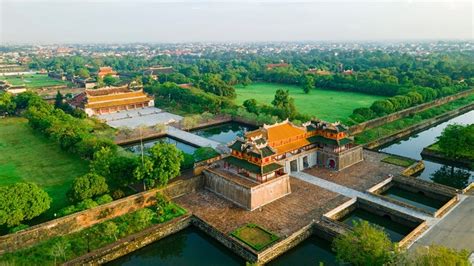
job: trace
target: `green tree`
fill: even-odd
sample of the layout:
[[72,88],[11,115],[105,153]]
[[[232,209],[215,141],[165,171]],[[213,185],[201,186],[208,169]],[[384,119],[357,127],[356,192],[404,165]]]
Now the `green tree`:
[[12,95],[9,93],[0,92],[0,115],[3,114],[12,113],[15,111],[16,105],[16,104]]
[[396,245],[392,243],[386,233],[382,230],[371,225],[366,221],[362,221],[362,222],[354,224],[352,231],[335,238],[333,242],[333,249],[336,253],[337,261],[349,263],[356,265],[384,265],[390,262],[395,258],[397,249]]
[[55,97],[55,102],[54,104],[56,108],[62,108],[64,103],[64,97],[58,89],[56,96]]
[[13,185],[5,186],[0,187],[0,225],[5,224],[10,227],[20,224],[23,220],[29,220],[39,215],[50,208],[51,199],[48,194],[36,185],[31,183],[18,183]]
[[113,151],[108,147],[101,147],[99,151],[95,152],[93,156],[93,160],[91,161],[90,166],[91,171],[101,176],[108,177],[110,177],[111,170],[110,169],[111,165],[111,161],[112,161],[115,155]]
[[99,175],[95,173],[88,173],[88,174],[74,178],[72,186],[69,192],[69,196],[71,200],[75,201],[79,201],[92,198],[93,197],[101,195],[108,192],[108,186],[104,177]]
[[257,114],[258,116],[259,110],[258,105],[256,100],[254,99],[248,99],[243,102],[243,105],[247,111],[247,112]]
[[167,184],[169,180],[170,180],[180,174],[180,165],[184,158],[181,151],[177,149],[175,145],[167,143],[163,143],[159,142],[152,147],[149,151],[149,156],[153,164],[153,171],[152,178],[158,185],[163,186]]
[[280,117],[281,119],[292,118],[295,114],[296,116],[296,108],[294,104],[294,99],[289,96],[289,90],[286,90],[278,89],[275,94],[274,99],[272,102],[272,104],[277,110],[281,112]]
[[103,81],[106,86],[110,86],[115,85],[118,81],[118,79],[109,74],[107,75],[103,78]]
[[463,250],[459,251],[442,246],[434,245],[428,246],[421,246],[417,248],[414,252],[409,252],[396,264],[405,265],[423,266],[442,265],[449,265],[466,266],[470,265],[469,258],[469,253],[467,250]]
[[444,129],[442,133],[438,138],[438,144],[443,153],[444,153],[451,159],[455,160],[460,158],[465,151],[469,153],[474,151],[474,126],[471,126],[473,130],[470,132],[469,127],[465,127],[457,124],[452,124],[454,125],[449,125]]
[[305,75],[303,78],[302,84],[303,90],[307,95],[311,90],[315,88],[315,81],[313,76],[309,75]]
[[107,239],[111,239],[115,241],[117,240],[117,238],[119,231],[118,226],[112,221],[109,221],[102,223],[97,227],[98,231],[97,233],[103,237]]
[[79,68],[79,69],[75,71],[75,75],[76,75],[82,78],[89,78],[90,76],[90,75],[89,71],[85,68]]

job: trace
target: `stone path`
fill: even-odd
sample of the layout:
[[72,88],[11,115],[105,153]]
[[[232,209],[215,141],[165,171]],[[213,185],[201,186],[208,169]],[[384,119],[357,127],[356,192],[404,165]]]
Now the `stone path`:
[[211,148],[217,149],[221,148],[222,144],[218,142],[199,136],[176,128],[168,125],[167,130],[167,135],[168,135],[175,138],[180,139],[197,146],[200,147],[213,147]]
[[[435,225],[431,230],[427,232],[416,241],[413,246],[416,247],[420,245],[429,245],[434,243],[457,249],[466,249],[471,252],[474,252],[474,197],[471,196],[461,195],[461,201],[456,208],[452,209],[449,214],[446,214],[444,218]],[[474,256],[472,256],[473,260]]]
[[436,219],[421,212],[416,211],[381,199],[372,195],[355,190],[332,182],[328,181],[306,173],[302,172],[295,172],[290,174],[291,176],[326,189],[328,190],[351,198],[358,197],[375,203],[395,210],[426,221],[430,226],[434,223]]

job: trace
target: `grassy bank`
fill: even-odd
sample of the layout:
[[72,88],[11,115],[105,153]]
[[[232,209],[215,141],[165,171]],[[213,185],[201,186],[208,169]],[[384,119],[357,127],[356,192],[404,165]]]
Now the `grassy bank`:
[[32,247],[0,256],[0,265],[57,265],[69,260],[76,258],[89,252],[100,248],[112,243],[120,239],[139,232],[153,225],[166,222],[185,214],[186,210],[173,203],[169,203],[165,211],[162,215],[158,215],[154,208],[144,208],[132,213],[127,214],[93,226],[78,232],[53,238],[42,242]]
[[382,137],[391,135],[399,131],[414,125],[418,124],[447,112],[457,109],[473,102],[474,102],[474,94],[471,94],[470,96],[456,100],[446,104],[435,107],[429,109],[404,118],[385,124],[385,125],[367,130],[355,136],[355,141],[359,144],[363,144],[368,143]]
[[0,186],[12,184],[20,182],[31,182],[36,184],[44,189],[49,194],[52,199],[51,208],[41,217],[51,217],[54,212],[68,205],[66,194],[71,185],[73,179],[88,172],[88,162],[74,155],[61,150],[57,143],[35,132],[29,127],[26,119],[22,118],[13,117],[0,119]]
[[293,85],[269,83],[254,83],[245,87],[241,85],[235,86],[237,97],[235,102],[240,105],[246,100],[252,98],[263,104],[270,104],[274,98],[275,92],[279,89],[289,90],[290,96],[294,98],[296,107],[298,112],[316,117],[328,121],[335,121],[339,120],[345,122],[352,113],[355,108],[364,107],[369,107],[375,101],[385,97],[358,93],[318,89],[312,90],[309,94],[305,94],[301,87]]

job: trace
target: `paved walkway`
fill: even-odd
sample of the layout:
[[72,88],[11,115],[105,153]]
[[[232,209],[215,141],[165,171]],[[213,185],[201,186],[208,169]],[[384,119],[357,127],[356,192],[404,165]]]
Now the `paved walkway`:
[[290,174],[291,176],[326,189],[333,192],[352,198],[356,197],[361,198],[403,213],[425,220],[430,226],[434,223],[436,219],[428,215],[421,212],[416,211],[412,209],[401,206],[381,199],[372,195],[355,190],[332,182],[328,181],[306,173],[302,172],[295,172]]
[[197,146],[200,147],[211,147],[215,149],[221,148],[218,146],[222,146],[222,144],[218,142],[199,136],[182,130],[176,128],[168,125],[167,130],[167,135],[168,135],[175,138],[180,139]]
[[414,247],[421,245],[439,244],[445,246],[457,249],[467,249],[471,252],[474,252],[474,196],[462,196],[464,199],[442,219],[427,232],[414,242]]

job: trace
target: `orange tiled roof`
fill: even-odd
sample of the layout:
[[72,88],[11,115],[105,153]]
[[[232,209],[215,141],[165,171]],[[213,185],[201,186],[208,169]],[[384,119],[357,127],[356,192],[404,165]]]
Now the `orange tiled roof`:
[[132,92],[116,93],[107,95],[95,96],[88,96],[88,103],[92,103],[99,102],[115,100],[130,98],[141,97],[146,97],[147,95],[141,91],[130,91]]
[[107,107],[124,105],[141,103],[148,102],[152,99],[146,96],[142,97],[131,98],[125,99],[121,99],[110,101],[87,104],[86,105],[87,108],[100,108]]
[[266,129],[267,131],[267,140],[270,142],[277,141],[305,134],[305,130],[294,126],[289,123],[285,123],[280,125],[274,126],[272,126]]
[[305,138],[299,140],[291,142],[290,143],[275,147],[276,151],[277,149],[278,154],[281,154],[295,150],[308,145],[311,143]]

